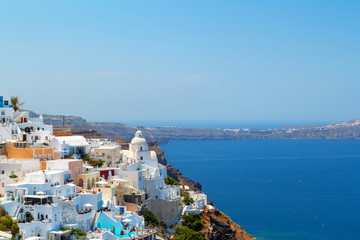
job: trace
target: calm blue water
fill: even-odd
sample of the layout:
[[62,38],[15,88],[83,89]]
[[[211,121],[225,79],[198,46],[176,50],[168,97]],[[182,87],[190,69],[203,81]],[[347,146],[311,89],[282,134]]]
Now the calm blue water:
[[333,140],[223,140],[215,141],[175,141],[162,145],[167,159],[174,167],[179,169],[184,175],[203,184],[203,190],[219,209],[229,215],[236,222],[244,227],[246,231],[261,240],[314,239],[318,240],[339,239],[360,239],[358,231],[360,223],[360,141],[350,140],[337,141]]

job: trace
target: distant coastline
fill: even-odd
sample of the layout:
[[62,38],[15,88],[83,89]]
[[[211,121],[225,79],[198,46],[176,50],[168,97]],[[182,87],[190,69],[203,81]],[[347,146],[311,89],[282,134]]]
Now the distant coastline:
[[[102,122],[89,122],[85,119],[79,116],[48,115],[43,114],[45,123],[57,126],[67,125],[74,129],[89,129],[94,130],[104,136],[115,138],[121,138],[130,139],[137,130],[141,130],[146,138],[150,140],[154,140],[163,143],[172,140],[204,140],[249,139],[360,139],[360,119],[356,119],[339,123],[332,123],[315,126],[288,126],[269,129],[232,128],[201,128],[179,127],[152,127],[142,126],[132,127],[122,123]],[[32,116],[36,117],[38,114],[31,112]]]

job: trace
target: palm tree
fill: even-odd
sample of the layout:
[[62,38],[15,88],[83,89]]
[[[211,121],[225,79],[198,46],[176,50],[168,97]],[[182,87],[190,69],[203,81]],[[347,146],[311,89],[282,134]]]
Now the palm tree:
[[20,103],[18,96],[14,96],[16,97],[11,97],[11,100],[10,100],[13,107],[14,112],[15,111],[18,111],[20,106],[22,106],[26,103],[24,102]]

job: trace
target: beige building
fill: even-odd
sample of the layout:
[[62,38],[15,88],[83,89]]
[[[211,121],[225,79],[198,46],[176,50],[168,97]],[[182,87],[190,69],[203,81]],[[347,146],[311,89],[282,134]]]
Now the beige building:
[[77,175],[78,186],[83,188],[89,190],[96,187],[96,182],[100,181],[100,173],[98,172],[85,172],[85,173]]
[[106,162],[102,165],[105,167],[113,167],[118,165],[116,164],[120,164],[120,156],[121,158],[120,151],[120,147],[118,146],[100,146],[102,147],[90,149],[92,150],[90,151],[89,155],[90,157],[96,160],[103,160]]

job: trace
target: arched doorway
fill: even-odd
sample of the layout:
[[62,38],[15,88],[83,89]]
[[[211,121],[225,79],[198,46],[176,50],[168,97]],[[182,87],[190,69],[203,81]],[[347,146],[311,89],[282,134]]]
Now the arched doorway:
[[79,187],[83,187],[84,185],[82,177],[81,179],[80,177],[79,181],[78,185],[79,183]]
[[91,188],[90,178],[89,180],[88,178],[87,183],[87,189],[90,190]]
[[95,187],[95,178],[92,178],[92,187]]

